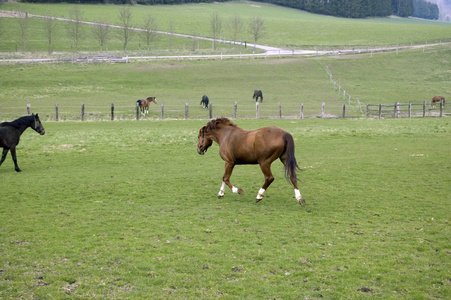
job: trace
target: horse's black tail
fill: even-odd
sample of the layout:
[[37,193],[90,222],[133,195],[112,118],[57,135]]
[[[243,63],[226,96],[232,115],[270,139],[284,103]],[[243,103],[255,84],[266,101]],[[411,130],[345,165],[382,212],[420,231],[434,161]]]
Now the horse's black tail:
[[137,100],[138,105],[141,105],[141,101],[143,100]]
[[290,180],[294,187],[297,188],[297,181],[300,181],[297,177],[296,171],[300,169],[297,163],[297,161],[295,155],[295,146],[293,138],[291,134],[287,133],[286,132],[284,136],[285,144],[285,151],[284,155],[286,156],[286,159],[284,163],[285,171],[285,176],[287,180]]

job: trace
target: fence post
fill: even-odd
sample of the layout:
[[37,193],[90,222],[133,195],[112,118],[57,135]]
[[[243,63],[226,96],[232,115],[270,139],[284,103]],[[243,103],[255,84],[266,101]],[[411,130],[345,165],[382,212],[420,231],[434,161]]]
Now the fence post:
[[325,102],[322,102],[321,114],[321,118],[324,118],[325,114]]
[[237,103],[235,100],[234,107],[234,117],[236,120],[237,116]]
[[85,105],[86,104],[82,103],[81,112],[81,120],[84,121],[85,113]]
[[55,104],[55,107],[56,119],[54,120],[59,121],[58,110],[58,104]]
[[114,105],[112,102],[111,107],[111,119],[113,122],[114,118]]
[[212,102],[210,102],[209,109],[209,118],[212,119],[212,112],[213,108],[211,107],[213,107]]
[[186,102],[185,105],[185,119],[188,119],[189,117],[189,109],[188,102]]
[[139,115],[139,102],[136,102],[136,120],[139,120],[140,116]]
[[369,114],[369,104],[367,104],[366,107],[366,115],[368,118]]
[[282,109],[281,102],[279,102],[279,118],[282,118]]
[[164,104],[162,101],[161,106],[161,119],[164,119]]
[[382,104],[379,104],[379,119],[381,119],[382,109]]
[[444,116],[443,115],[443,100],[440,100],[440,117]]
[[426,113],[426,101],[424,101],[423,104],[423,119],[425,117]]
[[259,102],[256,102],[256,118],[259,118]]
[[411,113],[412,105],[412,101],[409,101],[408,114],[408,118],[411,118]]
[[302,102],[300,105],[300,119],[303,119],[304,117],[304,111],[303,113],[304,107]]
[[27,104],[27,115],[31,115],[31,104]]
[[394,104],[394,112],[393,117],[396,118],[397,118],[397,112],[398,104],[396,101]]
[[344,103],[343,102],[342,109],[342,117],[345,118],[346,118],[345,112],[346,108]]

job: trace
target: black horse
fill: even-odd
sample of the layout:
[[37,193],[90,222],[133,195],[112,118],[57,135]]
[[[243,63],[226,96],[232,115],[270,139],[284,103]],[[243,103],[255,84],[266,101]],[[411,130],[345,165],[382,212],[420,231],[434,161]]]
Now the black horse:
[[30,127],[40,134],[44,136],[45,132],[37,113],[36,115],[32,114],[31,116],[25,116],[17,119],[11,122],[6,122],[0,123],[0,145],[3,149],[2,156],[0,162],[0,166],[4,161],[9,150],[11,151],[12,156],[15,166],[15,170],[20,173],[21,171],[17,163],[16,152],[16,147],[19,143],[20,135],[29,127]]
[[261,101],[259,102],[263,102],[263,98],[262,91],[260,90],[254,90],[253,99],[257,99],[256,100],[257,103],[259,96],[260,98]]
[[208,109],[209,105],[209,98],[205,95],[203,95],[200,104],[201,105],[206,109]]

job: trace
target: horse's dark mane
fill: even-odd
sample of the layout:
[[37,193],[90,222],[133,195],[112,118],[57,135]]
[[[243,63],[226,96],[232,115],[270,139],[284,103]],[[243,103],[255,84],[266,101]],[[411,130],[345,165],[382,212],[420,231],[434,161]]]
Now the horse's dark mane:
[[1,125],[8,125],[12,126],[16,128],[19,128],[25,125],[29,125],[30,123],[30,122],[34,121],[34,115],[29,115],[31,116],[24,116],[17,119],[13,121],[9,122],[4,122],[0,124]]
[[232,122],[227,118],[223,117],[219,117],[221,118],[218,118],[209,122],[205,127],[206,130],[213,130],[217,129],[222,125],[236,127],[237,125]]

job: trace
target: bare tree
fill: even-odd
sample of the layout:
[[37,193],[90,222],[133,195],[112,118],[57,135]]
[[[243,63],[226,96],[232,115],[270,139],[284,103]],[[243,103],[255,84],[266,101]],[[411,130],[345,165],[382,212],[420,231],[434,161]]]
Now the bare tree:
[[240,37],[242,33],[243,27],[243,22],[241,17],[236,15],[231,17],[228,23],[228,27],[231,38],[234,42],[235,43]]
[[213,35],[213,47],[215,51],[216,49],[216,41],[219,36],[220,36],[222,29],[222,20],[217,12],[213,12],[211,15],[210,23],[211,29],[211,31]]
[[169,40],[170,38],[169,45],[169,50],[173,49],[172,48],[173,38],[174,35],[173,35],[176,29],[176,27],[174,21],[171,19],[170,19],[168,31],[169,35]]
[[19,24],[20,36],[22,44],[22,51],[25,51],[26,49],[27,36],[29,27],[29,22],[28,13],[26,12],[19,12],[19,18],[17,18],[18,24]]
[[44,23],[44,27],[45,35],[48,41],[48,52],[49,54],[53,52],[53,48],[54,36],[56,35],[57,25],[58,24],[55,18],[51,17],[47,17],[49,18],[45,18]]
[[158,29],[158,24],[156,20],[153,16],[149,15],[147,15],[144,20],[143,25],[144,32],[144,36],[147,46],[147,51],[151,50],[150,49],[150,44],[154,41],[156,41],[158,35],[156,32]]
[[132,15],[131,11],[130,6],[124,6],[120,8],[119,7],[118,14],[119,22],[119,26],[121,26],[121,36],[123,43],[123,49],[125,53],[127,46],[133,36],[134,32],[133,28],[132,27]]
[[254,42],[254,50],[257,43],[257,40],[266,35],[266,28],[264,24],[264,19],[260,17],[251,17],[248,23],[250,34],[251,32]]
[[103,22],[102,21],[101,17],[100,17],[95,26],[92,27],[92,31],[94,36],[97,40],[100,46],[101,50],[102,51],[103,51],[103,47],[107,45],[106,44],[109,38],[109,36],[111,32],[111,26]]
[[75,6],[69,10],[68,15],[71,20],[70,22],[67,22],[67,31],[70,39],[74,42],[75,46],[75,51],[77,52],[80,41],[84,38],[84,28],[82,25],[82,20],[84,15],[82,10],[79,7]]

